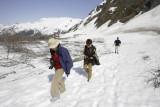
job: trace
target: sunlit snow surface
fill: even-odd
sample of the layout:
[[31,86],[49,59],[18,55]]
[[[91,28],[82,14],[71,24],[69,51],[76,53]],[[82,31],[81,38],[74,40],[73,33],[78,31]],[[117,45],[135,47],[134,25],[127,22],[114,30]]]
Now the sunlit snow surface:
[[[1,75],[7,73],[15,71],[16,73],[11,74],[4,78],[0,80],[0,106],[3,107],[159,107],[160,103],[160,88],[155,89],[152,83],[147,84],[146,80],[150,70],[151,71],[154,69],[158,69],[158,64],[160,64],[160,35],[159,31],[160,21],[160,6],[151,11],[142,15],[136,17],[126,24],[117,23],[109,28],[104,25],[97,30],[94,26],[94,22],[92,22],[83,28],[81,28],[77,31],[64,35],[60,36],[67,39],[62,39],[61,42],[70,52],[73,60],[77,54],[83,56],[82,50],[85,44],[86,39],[90,38],[93,40],[93,44],[96,48],[99,56],[101,65],[97,66],[93,66],[92,78],[91,78],[90,82],[87,82],[87,73],[83,69],[83,60],[75,62],[70,74],[68,78],[64,75],[65,84],[67,89],[65,93],[61,95],[61,98],[55,102],[50,102],[51,95],[50,94],[50,90],[51,80],[54,74],[54,70],[48,70],[49,64],[47,61],[44,61],[45,58],[50,57],[49,55],[41,58],[30,59],[30,64],[34,66],[34,67],[23,64],[15,65],[17,66],[5,67],[1,66],[0,71]],[[119,50],[119,54],[115,54],[114,51],[113,42],[118,36],[122,43]],[[1,57],[5,57],[6,55],[5,51],[1,45],[1,52],[0,50]],[[47,48],[47,43],[43,42],[43,46]],[[78,47],[75,43],[79,43]],[[67,46],[66,43],[70,43]],[[141,30],[143,28],[146,30]],[[18,54],[16,57],[18,58]]]

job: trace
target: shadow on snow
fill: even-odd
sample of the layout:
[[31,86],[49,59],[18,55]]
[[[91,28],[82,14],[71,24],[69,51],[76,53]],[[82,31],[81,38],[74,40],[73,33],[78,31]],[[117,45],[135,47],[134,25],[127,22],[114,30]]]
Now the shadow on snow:
[[87,72],[86,74],[86,70],[85,72],[84,69],[79,67],[77,68],[73,68],[73,70],[76,70],[74,71],[80,75],[85,76],[83,77],[88,77]]

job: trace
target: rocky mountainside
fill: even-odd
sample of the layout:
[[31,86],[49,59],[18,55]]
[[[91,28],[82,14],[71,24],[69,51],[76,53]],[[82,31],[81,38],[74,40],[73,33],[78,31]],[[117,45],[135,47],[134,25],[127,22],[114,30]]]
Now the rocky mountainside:
[[107,22],[108,22],[108,27],[118,22],[125,23],[136,16],[144,13],[152,9],[160,4],[160,0],[104,0],[101,4],[97,6],[94,10],[89,13],[88,17],[87,17],[82,21],[81,19],[63,18],[44,18],[39,21],[32,23],[26,23],[14,24],[9,26],[5,26],[0,24],[0,35],[2,35],[5,33],[15,34],[26,35],[30,35],[34,36],[41,35],[57,35],[70,32],[71,31],[75,31],[80,28],[82,28],[92,22],[93,23],[94,21],[94,27],[98,28]]
[[109,22],[108,26],[110,26],[114,24],[119,21],[119,22],[124,23],[125,23],[134,17],[139,14],[143,14],[143,13],[148,11],[157,6],[160,4],[160,0],[104,0],[103,3],[102,3],[94,9],[84,21],[84,26],[91,22],[92,20],[96,20],[95,23],[96,27],[98,28],[102,25],[107,22]]
[[64,17],[66,18],[44,18],[36,22],[32,23],[21,23],[10,25],[2,25],[1,23],[0,28],[0,35],[2,35],[6,33],[12,34],[13,35],[15,34],[28,35],[26,36],[30,35],[34,36],[39,35],[51,35],[63,33],[69,30],[71,27],[76,25],[76,24],[81,22],[81,19],[76,19],[70,18]]

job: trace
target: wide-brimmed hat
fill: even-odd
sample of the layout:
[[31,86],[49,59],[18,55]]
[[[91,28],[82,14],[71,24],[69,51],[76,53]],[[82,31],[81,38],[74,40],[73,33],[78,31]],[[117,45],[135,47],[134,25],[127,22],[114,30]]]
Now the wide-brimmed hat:
[[49,39],[48,43],[48,47],[51,48],[55,48],[59,45],[60,41],[56,39],[52,38],[50,39]]

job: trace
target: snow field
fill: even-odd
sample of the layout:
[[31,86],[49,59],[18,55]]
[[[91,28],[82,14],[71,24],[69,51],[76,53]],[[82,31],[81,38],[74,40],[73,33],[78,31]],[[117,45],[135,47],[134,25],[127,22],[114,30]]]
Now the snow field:
[[[156,39],[152,36],[147,36],[132,34],[120,34],[119,36],[122,42],[120,49],[120,54],[115,54],[114,51],[113,43],[108,41],[114,40],[117,36],[110,37],[106,37],[102,43],[99,42],[94,44],[98,47],[96,47],[99,51],[100,61],[101,65],[97,66],[93,66],[92,78],[88,84],[87,79],[87,73],[83,69],[83,61],[75,62],[73,67],[71,71],[71,74],[68,78],[64,76],[65,83],[67,88],[66,92],[62,94],[60,99],[53,103],[50,102],[51,95],[50,94],[50,88],[51,80],[54,74],[54,70],[49,70],[47,64],[41,63],[41,59],[32,60],[32,64],[37,68],[24,68],[23,72],[28,69],[32,72],[34,71],[38,72],[37,75],[33,74],[25,78],[21,78],[14,81],[15,76],[19,76],[16,74],[10,75],[5,82],[5,78],[1,80],[0,95],[2,107],[20,107],[18,106],[31,107],[39,106],[43,107],[45,106],[49,107],[53,106],[58,107],[83,107],[81,106],[90,107],[136,107],[158,107],[160,99],[159,94],[160,89],[154,90],[153,87],[150,87],[145,83],[144,78],[141,74],[145,72],[146,66],[147,63],[154,62],[152,58],[154,55],[158,55],[157,47],[159,46],[157,42],[153,43],[147,42]],[[150,56],[150,60],[146,61],[141,60],[144,55]],[[126,39],[132,35],[136,36],[130,41]],[[141,38],[141,41],[137,41],[137,38]],[[100,47],[96,44],[100,43]],[[8,78],[12,78],[9,82]],[[96,41],[103,39],[100,38]],[[155,38],[159,40],[159,37]]]

